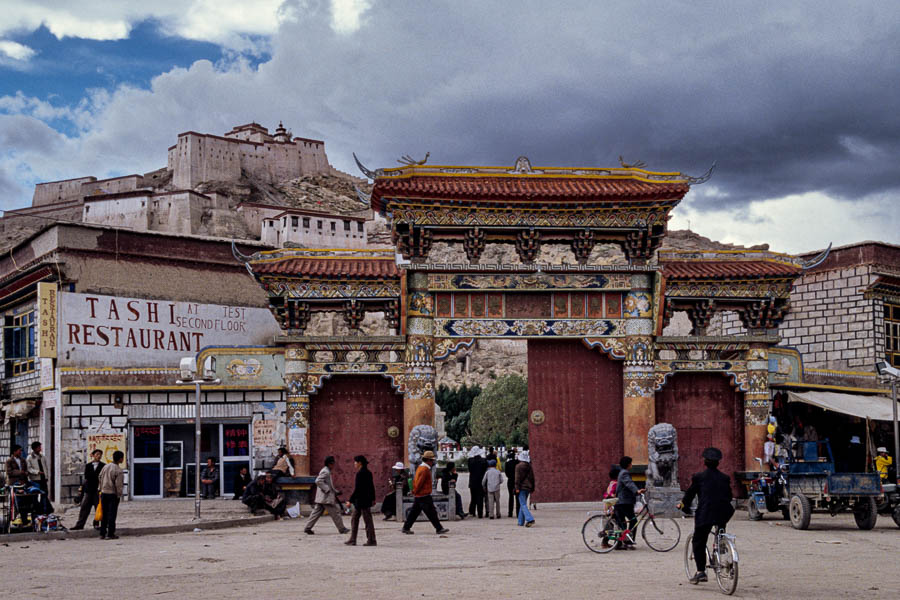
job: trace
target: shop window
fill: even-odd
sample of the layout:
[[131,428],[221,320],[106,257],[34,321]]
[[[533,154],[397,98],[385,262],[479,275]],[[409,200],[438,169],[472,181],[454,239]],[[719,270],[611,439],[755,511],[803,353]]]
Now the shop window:
[[884,308],[885,348],[886,360],[895,367],[900,367],[900,304],[893,304],[885,303]]
[[34,310],[19,314],[6,316],[4,322],[4,351],[5,377],[11,377],[35,371],[35,333]]

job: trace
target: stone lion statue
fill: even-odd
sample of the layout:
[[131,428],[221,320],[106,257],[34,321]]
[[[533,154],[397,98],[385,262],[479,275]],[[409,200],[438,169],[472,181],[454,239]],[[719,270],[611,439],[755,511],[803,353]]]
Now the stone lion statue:
[[648,459],[647,480],[648,485],[660,487],[677,487],[677,462],[679,458],[677,444],[677,432],[673,425],[666,423],[659,423],[650,428],[648,432]]
[[413,427],[409,435],[408,448],[408,457],[410,465],[414,470],[421,462],[421,457],[423,452],[427,450],[437,451],[438,432],[432,426],[423,424]]

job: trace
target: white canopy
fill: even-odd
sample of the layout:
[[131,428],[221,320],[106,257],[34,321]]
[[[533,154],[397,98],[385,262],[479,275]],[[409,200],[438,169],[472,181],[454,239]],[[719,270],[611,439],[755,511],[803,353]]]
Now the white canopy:
[[857,417],[888,421],[893,421],[892,402],[890,398],[882,396],[870,396],[819,391],[809,391],[805,392],[788,392],[788,401],[793,402],[801,402],[832,411]]

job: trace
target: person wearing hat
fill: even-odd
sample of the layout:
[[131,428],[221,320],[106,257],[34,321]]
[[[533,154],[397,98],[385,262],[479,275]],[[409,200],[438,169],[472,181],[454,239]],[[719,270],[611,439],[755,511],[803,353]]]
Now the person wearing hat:
[[353,513],[351,519],[351,529],[350,538],[344,543],[355,547],[357,538],[360,517],[364,519],[367,539],[365,546],[377,546],[374,525],[371,513],[371,508],[375,501],[375,488],[372,474],[367,467],[368,463],[365,455],[354,456],[354,465],[357,471],[353,493],[347,503],[348,507],[353,506]]
[[497,463],[496,459],[488,459],[488,468],[482,479],[482,486],[485,491],[487,499],[487,514],[490,519],[501,518],[500,503],[501,486],[504,479],[502,474],[496,467]]
[[771,470],[777,470],[779,465],[775,457],[775,443],[773,434],[767,434],[763,447],[764,447],[764,464],[768,466]]
[[475,445],[469,450],[467,466],[469,474],[470,503],[468,509],[469,514],[474,517],[477,513],[478,518],[483,518],[483,514],[485,505],[484,488],[482,486],[482,481],[487,469],[487,463],[483,455],[483,451],[479,446]]
[[889,456],[886,447],[878,447],[876,451],[877,455],[875,459],[876,470],[880,475],[882,482],[886,482],[888,478],[888,467],[893,464],[893,460],[891,456]]
[[517,494],[515,492],[515,472],[518,461],[516,457],[516,451],[509,448],[504,466],[504,472],[507,479],[508,501],[508,517],[518,516],[519,502]]
[[435,455],[433,451],[427,450],[422,455],[422,462],[417,468],[415,473],[412,491],[415,499],[412,507],[402,529],[402,533],[410,535],[414,533],[411,528],[423,511],[434,527],[437,534],[444,534],[450,531],[443,527],[440,522],[432,498],[432,477],[431,470],[435,462]]
[[385,521],[393,518],[396,514],[396,482],[398,478],[402,480],[402,492],[404,496],[409,494],[410,490],[408,479],[403,462],[399,461],[392,466],[392,476],[388,482],[392,491],[383,498],[381,510]]
[[722,452],[715,447],[705,448],[702,455],[706,469],[693,475],[691,479],[691,484],[678,506],[685,514],[690,514],[690,507],[695,497],[699,500],[696,510],[692,545],[697,572],[688,580],[692,584],[708,581],[706,570],[706,545],[713,526],[724,528],[734,513],[730,477],[718,470],[718,465],[722,458]]

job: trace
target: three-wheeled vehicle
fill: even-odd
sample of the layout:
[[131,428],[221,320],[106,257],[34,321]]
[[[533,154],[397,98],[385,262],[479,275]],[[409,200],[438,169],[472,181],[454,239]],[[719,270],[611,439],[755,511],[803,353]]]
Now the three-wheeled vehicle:
[[827,512],[833,516],[847,510],[853,511],[857,526],[861,529],[873,529],[877,519],[877,501],[884,495],[878,473],[836,473],[830,444],[827,439],[819,441],[795,441],[788,444],[787,459],[778,472],[760,477],[752,482],[748,512],[751,520],[761,520],[764,513],[779,511],[797,529],[807,529],[813,512]]
[[881,514],[890,514],[896,525],[900,528],[900,490],[898,485],[893,483],[885,483],[883,486],[884,495],[878,504],[878,512]]

